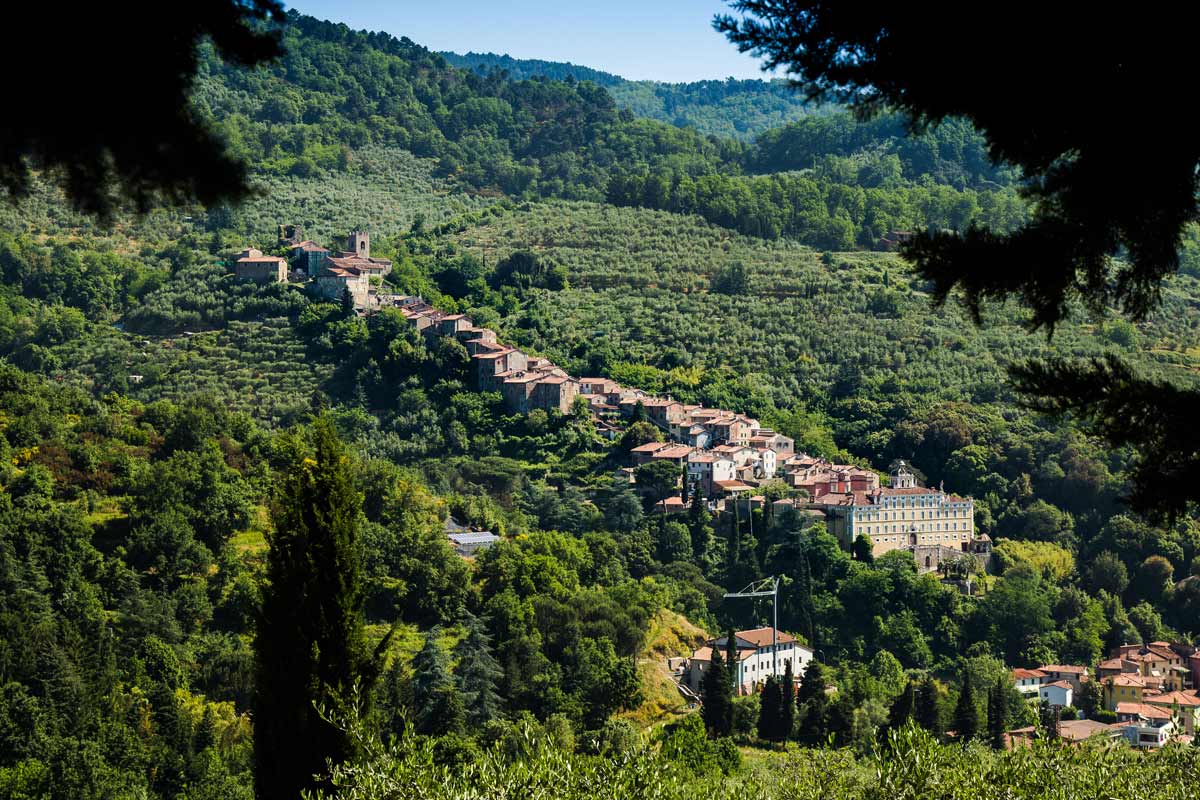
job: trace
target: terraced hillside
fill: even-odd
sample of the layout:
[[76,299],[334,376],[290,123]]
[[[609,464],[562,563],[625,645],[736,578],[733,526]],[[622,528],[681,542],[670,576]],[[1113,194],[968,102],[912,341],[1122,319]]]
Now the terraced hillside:
[[[197,394],[210,396],[233,411],[243,412],[273,426],[293,422],[309,410],[313,394],[332,373],[333,366],[307,360],[305,349],[288,318],[269,318],[259,321],[231,321],[223,329],[188,335],[149,338],[112,329],[96,333],[97,342],[87,345],[95,355],[89,356],[73,345],[64,345],[56,353],[67,368],[58,374],[61,380],[88,388],[118,388],[131,397],[148,402],[163,399],[178,401]],[[141,375],[140,383],[129,377]]]
[[[705,385],[717,379],[739,381],[748,394],[738,402],[753,407],[756,395],[782,408],[798,402],[823,407],[867,384],[923,402],[1012,403],[1004,368],[1014,360],[1047,355],[1084,356],[1117,350],[1143,365],[1188,379],[1197,371],[1200,316],[1194,278],[1178,277],[1169,290],[1164,308],[1138,330],[1123,322],[1080,318],[1056,331],[1053,341],[1024,331],[1022,313],[1014,308],[996,310],[976,329],[954,303],[934,309],[923,287],[894,255],[873,253],[820,253],[799,245],[745,238],[691,216],[578,203],[528,204],[457,234],[455,243],[493,263],[516,250],[530,250],[567,266],[569,289],[539,293],[518,318],[507,320],[508,333],[517,341],[588,374],[603,369],[681,395],[705,399]],[[745,282],[732,294],[714,290],[736,264],[745,269]]]

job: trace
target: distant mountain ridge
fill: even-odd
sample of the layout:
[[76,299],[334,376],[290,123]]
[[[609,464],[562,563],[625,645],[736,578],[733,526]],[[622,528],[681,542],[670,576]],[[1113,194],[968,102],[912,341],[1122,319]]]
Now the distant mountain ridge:
[[702,133],[748,141],[765,131],[822,111],[805,106],[802,97],[793,91],[785,80],[718,79],[679,83],[627,79],[615,74],[568,62],[556,62],[537,59],[518,59],[508,55],[470,52],[464,55],[442,50],[439,54],[452,65],[483,75],[497,69],[505,71],[510,79],[519,80],[540,77],[556,80],[590,81],[607,89],[619,107],[630,111],[637,116],[664,122],[680,127],[691,127]]
[[518,80],[541,76],[556,80],[565,80],[571,77],[578,81],[588,80],[606,87],[615,86],[629,81],[623,77],[607,72],[567,62],[556,62],[537,59],[518,59],[505,54],[469,52],[465,54],[460,54],[449,51],[439,51],[439,54],[453,66],[483,73],[499,68],[508,72],[511,79]]

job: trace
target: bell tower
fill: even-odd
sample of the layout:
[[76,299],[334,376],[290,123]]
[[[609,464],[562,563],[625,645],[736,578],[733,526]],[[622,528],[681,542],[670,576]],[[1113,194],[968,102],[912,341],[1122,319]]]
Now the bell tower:
[[915,477],[913,473],[909,468],[905,461],[899,459],[893,467],[890,476],[891,488],[915,488]]
[[354,230],[349,234],[348,241],[348,250],[352,252],[357,256],[363,258],[370,258],[370,237],[368,232],[358,230]]

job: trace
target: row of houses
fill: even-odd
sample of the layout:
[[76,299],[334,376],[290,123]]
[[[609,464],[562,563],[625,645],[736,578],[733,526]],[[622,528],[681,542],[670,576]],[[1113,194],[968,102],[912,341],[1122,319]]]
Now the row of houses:
[[[1088,667],[1072,665],[1046,665],[1033,669],[1013,669],[1015,687],[1022,693],[1050,706],[1073,707],[1083,686],[1094,680],[1100,682],[1104,709],[1115,714],[1116,722],[1102,723],[1090,720],[1069,720],[1062,723],[1064,730],[1125,740],[1137,747],[1156,748],[1173,739],[1190,742],[1200,725],[1200,649],[1188,644],[1157,641],[1152,643],[1122,645],[1098,665],[1094,677]],[[1019,736],[1027,730],[1010,732]]]
[[[640,412],[662,432],[662,438],[633,449],[634,465],[664,460],[677,464],[689,483],[680,494],[746,500],[751,505],[766,501],[753,490],[764,482],[780,478],[804,497],[799,506],[825,516],[831,531],[849,548],[858,537],[869,536],[876,556],[897,549],[909,549],[925,571],[967,554],[987,559],[991,541],[975,534],[973,500],[917,485],[915,474],[902,460],[892,467],[889,487],[881,486],[879,474],[859,466],[833,463],[795,450],[794,439],[766,427],[749,415],[658,396],[603,378],[575,378],[548,360],[527,355],[519,349],[501,343],[493,330],[477,327],[466,315],[445,313],[416,298],[391,299],[418,331],[456,338],[465,345],[474,365],[476,384],[481,391],[499,391],[510,409],[521,414],[538,408],[569,413],[578,398],[584,398],[599,430],[614,439]],[[665,514],[684,510],[683,497],[661,501]]]
[[[918,485],[914,474],[903,461],[893,466],[888,487],[881,486],[879,474],[859,466],[833,463],[795,450],[794,439],[765,427],[749,415],[658,396],[602,378],[575,378],[547,359],[534,357],[498,341],[495,331],[475,325],[468,317],[435,309],[419,297],[373,293],[369,278],[389,274],[392,262],[371,257],[369,233],[356,230],[348,234],[347,249],[335,254],[306,239],[298,226],[281,226],[280,242],[292,255],[292,264],[302,276],[312,279],[320,296],[337,301],[348,292],[363,313],[395,306],[420,333],[457,338],[471,357],[477,387],[482,391],[498,391],[514,414],[541,409],[569,413],[582,396],[599,431],[614,439],[640,413],[662,431],[662,439],[633,449],[635,465],[663,459],[676,463],[690,485],[681,487],[681,497],[662,500],[663,513],[684,511],[683,497],[697,493],[753,508],[766,502],[754,489],[769,480],[782,480],[803,498],[788,504],[825,518],[830,531],[849,549],[859,537],[869,537],[876,556],[898,549],[912,551],[920,569],[930,571],[968,554],[987,559],[991,542],[975,534],[973,500]],[[236,261],[238,278],[248,280],[287,280],[287,261],[249,248]]]

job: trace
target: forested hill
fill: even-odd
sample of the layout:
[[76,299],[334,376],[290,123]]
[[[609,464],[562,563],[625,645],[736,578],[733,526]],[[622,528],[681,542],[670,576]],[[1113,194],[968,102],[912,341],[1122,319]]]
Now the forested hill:
[[506,54],[468,52],[462,55],[451,51],[439,51],[439,55],[443,56],[451,65],[483,74],[496,70],[504,70],[510,79],[519,80],[541,77],[557,80],[591,81],[602,86],[611,87],[628,82],[625,78],[611,73],[568,62],[559,62],[536,59],[518,59]]
[[728,79],[673,83],[648,80],[629,80],[610,73],[570,63],[517,58],[491,53],[466,53],[440,52],[450,64],[484,74],[499,69],[515,80],[543,77],[556,80],[591,81],[606,88],[620,108],[627,109],[636,115],[682,127],[692,127],[702,133],[750,141],[765,131],[815,112],[826,113],[830,110],[806,107],[801,97],[782,80]]
[[[747,143],[634,116],[595,83],[473,75],[413,42],[292,14],[283,59],[263,71],[236,70],[206,54],[194,103],[250,165],[260,192],[239,208],[161,208],[102,230],[38,177],[21,203],[0,205],[0,798],[252,798],[255,780],[253,736],[273,701],[324,718],[329,687],[315,679],[293,694],[259,659],[264,638],[279,646],[308,632],[259,616],[293,511],[280,489],[305,474],[333,475],[344,560],[296,558],[317,566],[362,561],[344,597],[361,643],[379,654],[361,688],[362,754],[339,775],[337,797],[478,797],[553,789],[560,797],[681,797],[753,788],[765,798],[912,796],[1042,796],[1087,796],[1102,774],[1113,796],[1186,795],[1200,751],[1166,748],[1155,755],[1044,746],[992,755],[968,733],[1055,724],[1015,694],[1009,667],[1096,663],[1120,643],[1200,637],[1200,520],[1154,524],[1122,506],[1131,451],[1106,447],[1068,420],[1046,420],[1017,405],[1003,367],[1033,355],[1121,356],[1140,369],[1182,382],[1200,377],[1200,239],[1193,228],[1161,311],[1137,326],[1116,318],[1064,322],[1052,343],[1026,335],[1019,307],[993,308],[981,330],[955,305],[931,309],[927,287],[893,254],[870,252],[889,231],[1014,224],[1024,213],[1010,174],[992,167],[972,129],[952,122],[912,138],[891,118],[860,125],[843,114],[805,117]],[[259,285],[235,279],[235,254],[248,245],[277,253],[278,224],[299,222],[320,245],[340,249],[352,227],[370,230],[372,255],[395,261],[379,290],[417,295],[571,371],[756,416],[808,452],[883,468],[896,457],[975,500],[977,530],[995,539],[994,569],[967,594],[902,552],[850,554],[817,518],[771,505],[717,517],[692,493],[686,515],[659,514],[679,475],[674,465],[631,468],[630,447],[661,434],[647,422],[632,422],[616,442],[602,437],[586,408],[513,414],[500,393],[479,391],[469,352],[451,337],[424,337],[394,308],[363,316],[295,281]],[[709,634],[756,625],[770,609],[723,596],[765,576],[782,576],[777,624],[820,651],[787,724],[756,696],[738,698],[709,736],[669,678],[667,657],[686,655]],[[493,547],[464,559],[449,546],[447,517],[499,535]],[[263,739],[311,776],[328,762],[298,757],[307,730],[291,728],[292,740]],[[1095,694],[1080,692],[1079,710],[1112,721]],[[314,416],[331,446],[308,457]],[[798,736],[808,751],[782,755],[778,739]],[[771,498],[798,494],[778,481],[761,488]]]
[[380,33],[366,33],[292,13],[285,38],[287,54],[276,66],[252,72],[222,65],[210,54],[195,99],[198,113],[223,127],[233,149],[265,175],[304,177],[353,172],[357,152],[373,144],[436,159],[436,174],[469,193],[530,199],[550,197],[596,201],[697,214],[716,224],[763,238],[788,237],[822,249],[877,248],[889,231],[930,227],[960,229],[977,222],[1004,231],[1021,221],[1026,211],[1009,182],[989,167],[979,137],[966,126],[948,124],[908,141],[894,120],[857,128],[846,114],[805,118],[753,143],[706,135],[621,111],[606,90],[594,83],[535,79],[511,81],[494,72],[483,76],[451,66],[443,57],[412,42]]

